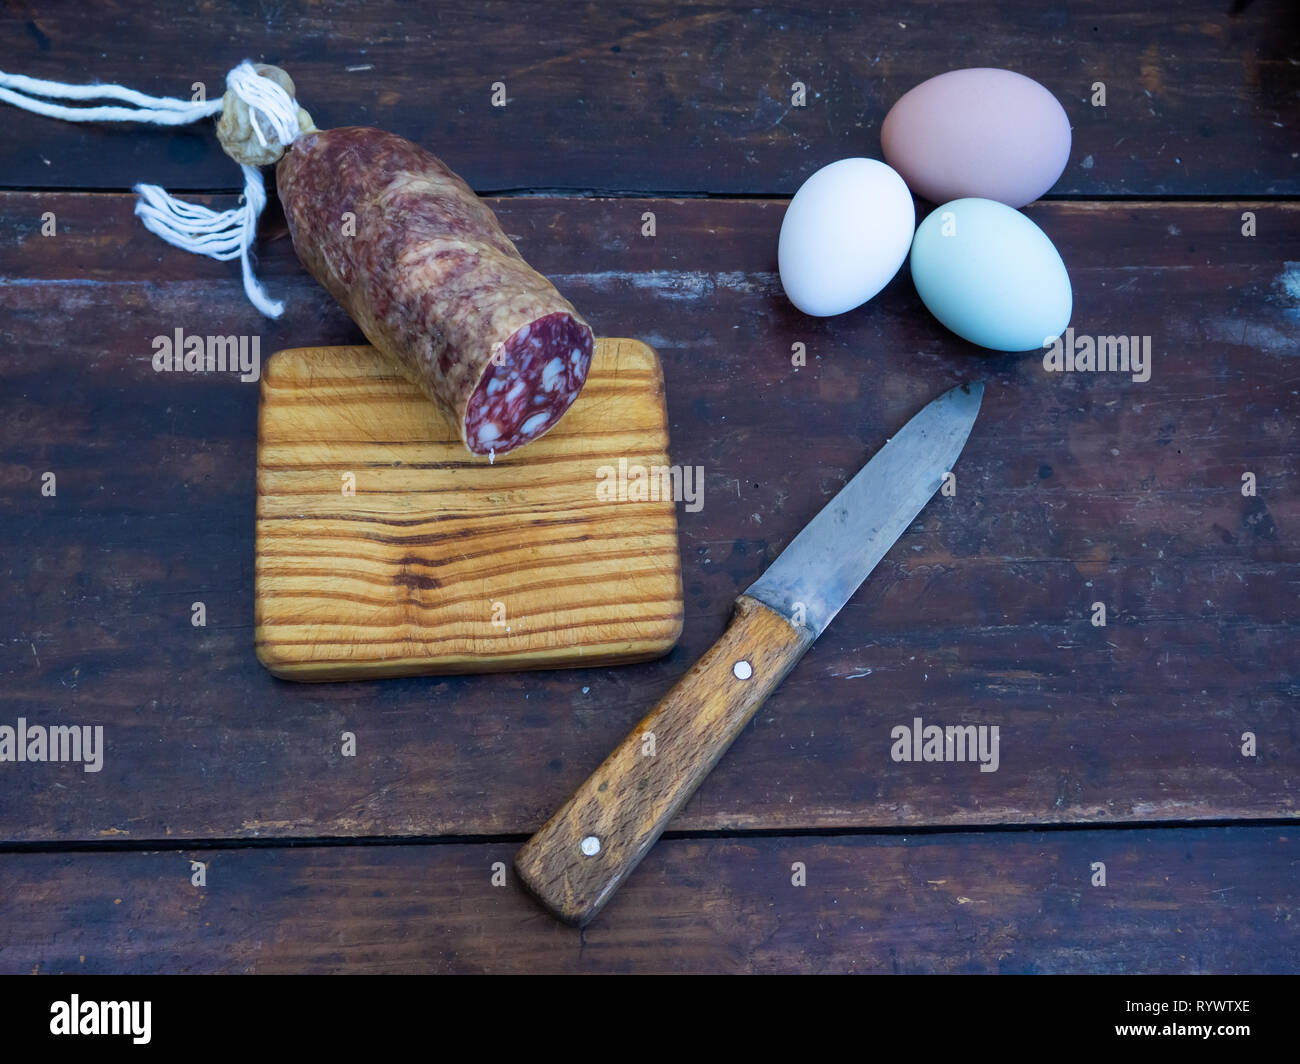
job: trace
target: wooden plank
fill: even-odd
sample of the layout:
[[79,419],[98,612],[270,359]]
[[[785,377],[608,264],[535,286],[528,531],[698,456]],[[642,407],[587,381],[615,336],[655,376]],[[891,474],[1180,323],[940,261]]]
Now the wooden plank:
[[[1300,965],[1300,865],[1294,831],[1269,827],[1137,831],[1125,830],[865,837],[666,840],[657,846],[597,920],[581,934],[546,915],[513,880],[491,886],[495,863],[508,868],[515,844],[253,848],[188,851],[10,854],[0,855],[0,970],[10,973],[688,973],[1294,973]],[[192,860],[205,863],[206,887],[192,886]],[[1098,861],[1105,865],[1106,886],[1092,886]],[[803,866],[806,887],[793,886],[796,863]]]
[[648,471],[670,467],[662,372],[654,350],[636,340],[599,338],[584,391],[561,422],[540,441],[491,461],[469,455],[455,425],[388,359],[371,347],[298,348],[279,352],[265,365],[259,414],[255,557],[255,646],[260,661],[282,679],[321,681],[617,664],[649,660],[669,651],[683,628],[681,576],[673,486],[655,473],[652,496]]
[[[260,336],[262,349],[359,341],[357,329],[296,264],[285,240],[263,244],[261,273],[289,311],[272,324],[251,310],[232,266],[184,255],[140,232],[127,196],[0,195],[0,413],[0,647],[5,719],[105,725],[108,747],[103,771],[0,763],[0,837],[11,840],[252,836],[526,834],[537,828],[718,635],[734,598],[875,448],[935,394],[977,372],[987,383],[984,411],[958,468],[957,496],[936,500],[744,734],[675,824],[683,830],[1295,816],[1296,597],[1300,578],[1297,436],[1295,264],[1300,205],[1283,203],[1045,204],[1028,212],[1057,241],[1073,274],[1079,333],[1152,335],[1155,371],[1144,385],[1116,375],[1046,374],[1037,355],[982,355],[928,318],[904,276],[866,308],[832,321],[803,318],[785,303],[772,267],[782,205],[774,201],[495,200],[511,238],[600,328],[651,342],[664,360],[673,462],[704,468],[703,508],[679,513],[686,610],[682,644],[663,661],[615,669],[298,688],[269,678],[251,651],[256,386],[233,379],[154,373],[149,338],[175,330]],[[1000,726],[1001,767],[893,762],[889,733],[919,715],[926,723]],[[61,218],[59,237],[38,236],[43,209]],[[659,237],[640,238],[640,214],[657,210]],[[342,731],[358,734],[358,757],[339,757]],[[1108,627],[1091,626],[1094,601],[1107,603]],[[57,497],[40,496],[44,472],[57,472]],[[208,627],[191,626],[193,602],[206,602]],[[1256,213],[1258,236],[1240,235],[1244,211]],[[790,366],[793,343],[807,345],[807,367]],[[1243,472],[1256,474],[1258,495],[1241,495]],[[1246,731],[1257,735],[1258,756],[1241,756]]]
[[[927,0],[877,7],[847,2],[727,8],[694,0],[584,6],[579,17],[557,19],[547,6],[473,0],[414,6],[389,0],[323,9],[311,0],[210,10],[153,0],[103,9],[47,2],[8,8],[0,20],[0,51],[7,71],[56,80],[119,82],[152,94],[191,97],[196,81],[217,94],[227,70],[245,56],[282,65],[297,81],[299,97],[321,127],[368,124],[393,130],[437,152],[478,190],[545,189],[790,194],[809,173],[838,157],[879,154],[879,126],[895,99],[927,77],[961,66],[1006,66],[1038,79],[1061,100],[1074,124],[1075,147],[1054,195],[1255,195],[1300,193],[1295,151],[1296,9],[1288,0],[1185,4],[1175,12],[1105,3],[980,2],[957,5]],[[202,125],[174,131],[61,123],[5,108],[0,164],[3,187],[127,188],[144,180],[172,189],[235,189],[239,173]],[[807,106],[791,106],[795,81],[806,85]],[[507,106],[491,106],[495,83],[506,85]],[[1098,82],[1106,87],[1106,106],[1092,106]]]

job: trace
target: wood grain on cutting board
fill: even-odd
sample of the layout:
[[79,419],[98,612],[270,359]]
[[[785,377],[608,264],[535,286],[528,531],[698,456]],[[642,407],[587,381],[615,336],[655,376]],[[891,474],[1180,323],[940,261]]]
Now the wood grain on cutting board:
[[[274,354],[263,373],[259,426],[255,576],[256,647],[259,658],[275,675],[300,680],[337,680],[417,674],[562,667],[646,660],[669,651],[680,633],[683,615],[675,504],[662,490],[646,500],[618,490],[618,470],[670,466],[662,373],[654,350],[633,339],[600,339],[584,392],[561,422],[542,439],[492,462],[470,455],[441,412],[380,353],[369,347],[299,348]],[[597,495],[602,484],[615,498]]]

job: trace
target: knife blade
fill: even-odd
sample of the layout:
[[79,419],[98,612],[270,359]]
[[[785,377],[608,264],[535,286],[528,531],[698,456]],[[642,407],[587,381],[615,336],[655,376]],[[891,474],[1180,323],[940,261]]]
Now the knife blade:
[[555,917],[583,927],[602,909],[752,717],[934,495],[964,447],[978,412],[984,387],[977,383],[958,386],[931,402],[902,428],[797,535],[770,567],[737,600],[734,615],[722,636],[515,856],[515,870],[525,885]]

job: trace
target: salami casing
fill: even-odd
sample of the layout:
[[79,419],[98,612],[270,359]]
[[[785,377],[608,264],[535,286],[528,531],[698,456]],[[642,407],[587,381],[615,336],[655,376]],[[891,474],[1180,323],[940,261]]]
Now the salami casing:
[[527,265],[490,210],[461,179],[433,155],[401,137],[373,128],[349,127],[302,135],[286,152],[277,167],[278,188],[295,250],[303,264],[349,313],[373,345],[398,361],[410,377],[458,423],[466,448],[477,454],[501,454],[539,437],[558,421],[580,392],[591,364],[594,342],[592,328],[544,277]]

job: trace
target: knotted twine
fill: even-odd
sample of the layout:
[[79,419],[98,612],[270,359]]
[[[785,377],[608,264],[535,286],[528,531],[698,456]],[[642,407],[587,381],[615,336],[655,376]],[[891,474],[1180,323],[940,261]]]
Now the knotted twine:
[[[77,122],[137,122],[167,126],[185,125],[220,113],[216,132],[225,152],[240,165],[244,179],[242,205],[220,212],[173,197],[160,186],[141,183],[132,188],[139,197],[134,211],[146,228],[175,247],[219,260],[240,259],[245,293],[256,308],[269,318],[281,317],[284,303],[271,299],[255,275],[250,257],[258,220],[267,202],[261,166],[274,164],[297,136],[317,130],[308,113],[297,105],[293,80],[281,68],[244,61],[229,72],[222,99],[198,102],[149,95],[115,84],[72,85],[0,72],[0,101],[48,117]],[[120,103],[79,107],[49,102],[53,100],[112,100]]]

